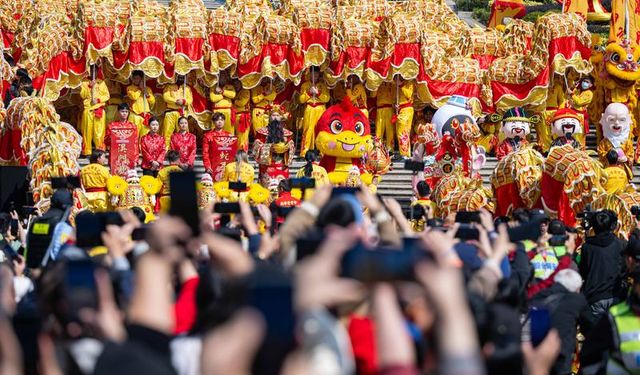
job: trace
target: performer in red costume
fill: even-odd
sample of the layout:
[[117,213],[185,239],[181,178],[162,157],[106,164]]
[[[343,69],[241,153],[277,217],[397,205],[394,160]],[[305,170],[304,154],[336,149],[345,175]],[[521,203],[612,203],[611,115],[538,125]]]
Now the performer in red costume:
[[140,146],[142,158],[141,168],[143,169],[143,175],[149,175],[157,177],[159,171],[163,164],[166,151],[166,144],[163,136],[159,135],[160,122],[154,117],[149,118],[149,128],[150,132],[143,136],[140,141]]
[[183,170],[188,169],[193,169],[196,153],[196,136],[188,131],[188,121],[186,117],[180,117],[178,121],[179,132],[175,133],[171,136],[170,149],[178,151],[180,155],[180,166]]
[[508,110],[504,115],[502,120],[503,124],[501,129],[505,136],[504,140],[500,142],[496,150],[496,156],[498,160],[500,160],[510,153],[519,149],[528,143],[526,137],[530,132],[530,125],[531,121],[522,108],[515,107]]
[[210,174],[215,182],[221,181],[223,177],[226,164],[233,161],[237,150],[237,137],[233,136],[230,132],[223,130],[226,120],[224,113],[216,112],[213,116],[213,120],[214,128],[205,133],[202,145],[203,162],[206,173]]
[[118,111],[119,121],[115,121],[108,125],[105,136],[105,143],[106,147],[109,151],[111,173],[126,177],[128,170],[135,169],[139,155],[138,132],[137,126],[128,121],[129,111],[129,107],[127,103],[121,103],[118,107]]

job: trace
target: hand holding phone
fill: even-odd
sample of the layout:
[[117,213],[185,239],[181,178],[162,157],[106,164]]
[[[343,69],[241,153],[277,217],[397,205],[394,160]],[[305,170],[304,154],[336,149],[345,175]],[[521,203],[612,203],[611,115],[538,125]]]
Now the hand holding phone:
[[173,216],[181,218],[191,229],[192,235],[199,236],[200,230],[199,209],[197,203],[197,196],[195,172],[191,171],[185,172],[177,172],[170,174],[170,193],[171,201],[169,214]]

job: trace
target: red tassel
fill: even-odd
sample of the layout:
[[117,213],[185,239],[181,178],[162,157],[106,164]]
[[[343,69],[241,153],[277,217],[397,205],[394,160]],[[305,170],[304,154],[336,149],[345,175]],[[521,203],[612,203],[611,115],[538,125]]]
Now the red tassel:
[[396,114],[395,114],[392,116],[391,123],[395,125],[397,123],[398,119],[398,115]]
[[144,113],[143,116],[143,122],[144,126],[149,127],[149,121],[152,116],[152,114],[150,113]]

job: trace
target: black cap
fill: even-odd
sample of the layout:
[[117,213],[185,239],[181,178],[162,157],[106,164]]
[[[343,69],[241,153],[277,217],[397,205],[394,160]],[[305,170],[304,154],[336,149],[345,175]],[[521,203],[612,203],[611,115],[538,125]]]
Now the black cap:
[[559,220],[553,220],[549,221],[547,232],[552,235],[565,235],[566,233],[566,228],[563,222]]

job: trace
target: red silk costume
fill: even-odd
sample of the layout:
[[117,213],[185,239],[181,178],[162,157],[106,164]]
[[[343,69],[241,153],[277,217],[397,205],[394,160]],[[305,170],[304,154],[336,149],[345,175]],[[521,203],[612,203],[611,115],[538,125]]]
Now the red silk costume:
[[128,171],[135,168],[139,157],[138,134],[137,126],[127,121],[122,122],[112,122],[107,128],[105,135],[105,146],[109,149],[111,173],[125,177]]
[[149,133],[141,138],[140,145],[142,160],[141,169],[152,169],[151,161],[155,161],[159,163],[158,169],[163,166],[166,150],[164,137],[158,134]]
[[179,152],[180,156],[180,163],[187,164],[188,168],[193,168],[195,160],[196,152],[196,136],[193,134],[187,132],[185,133],[174,133],[171,137],[170,146],[171,150],[175,150]]
[[203,163],[206,171],[210,171],[211,176],[215,182],[222,181],[224,174],[224,169],[226,164],[233,161],[237,148],[237,138],[230,133],[223,130],[212,130],[205,133],[203,140],[202,147]]

